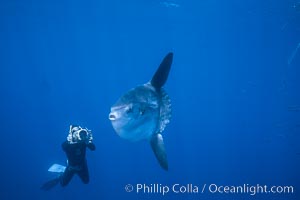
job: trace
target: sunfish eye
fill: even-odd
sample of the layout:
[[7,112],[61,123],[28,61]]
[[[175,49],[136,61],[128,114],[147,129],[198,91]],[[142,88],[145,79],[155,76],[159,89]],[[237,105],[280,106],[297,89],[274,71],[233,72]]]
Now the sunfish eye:
[[126,113],[132,113],[133,111],[133,110],[132,106],[128,106],[126,109]]
[[139,110],[139,114],[142,115],[145,113],[145,109],[144,108],[140,108]]
[[132,113],[132,108],[128,108],[126,111],[126,113]]

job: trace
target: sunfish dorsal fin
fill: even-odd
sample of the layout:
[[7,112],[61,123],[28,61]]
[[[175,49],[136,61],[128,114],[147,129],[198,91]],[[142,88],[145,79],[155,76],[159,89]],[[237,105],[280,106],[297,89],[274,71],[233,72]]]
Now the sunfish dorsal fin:
[[168,170],[168,165],[167,156],[165,150],[163,139],[162,135],[160,134],[155,134],[151,136],[150,142],[151,146],[154,153],[160,165],[164,170]]
[[167,54],[161,63],[159,67],[155,73],[151,80],[151,85],[155,87],[156,89],[160,89],[165,83],[167,80],[168,76],[171,66],[173,58],[173,53],[171,52]]

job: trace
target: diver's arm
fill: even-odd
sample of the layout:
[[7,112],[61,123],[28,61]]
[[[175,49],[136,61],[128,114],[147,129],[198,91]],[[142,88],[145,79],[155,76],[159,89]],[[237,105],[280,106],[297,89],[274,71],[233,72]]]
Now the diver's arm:
[[87,145],[88,148],[92,151],[94,151],[96,148],[95,144],[91,142],[90,141]]
[[62,148],[65,152],[68,146],[68,142],[66,141],[62,143]]

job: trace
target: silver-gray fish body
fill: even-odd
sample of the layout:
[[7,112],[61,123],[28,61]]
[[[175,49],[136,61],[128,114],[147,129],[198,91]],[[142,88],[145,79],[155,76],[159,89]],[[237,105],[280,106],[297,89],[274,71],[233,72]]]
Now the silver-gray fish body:
[[170,100],[168,96],[162,88],[159,92],[149,83],[148,83],[132,89],[125,94],[112,106],[110,116],[111,121],[114,129],[118,135],[122,138],[127,139],[131,141],[137,141],[145,139],[150,139],[153,134],[162,132],[167,124],[169,123],[171,115],[171,107]]
[[136,87],[130,90],[122,96],[119,99],[111,108],[109,118],[116,133],[122,138],[132,141],[149,140],[153,151],[162,168],[168,170],[167,156],[165,150],[163,138],[161,134],[164,130],[166,126],[170,121],[171,115],[171,105],[169,97],[162,87],[167,80],[171,66],[173,57],[173,53],[169,53],[165,57],[152,78],[148,83]]

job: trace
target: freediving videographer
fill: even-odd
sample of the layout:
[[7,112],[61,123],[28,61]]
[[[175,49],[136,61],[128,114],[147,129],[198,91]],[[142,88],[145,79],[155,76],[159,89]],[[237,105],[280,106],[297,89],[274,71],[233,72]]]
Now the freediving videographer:
[[43,190],[48,190],[60,183],[63,187],[67,185],[75,174],[79,176],[83,183],[89,183],[89,174],[87,162],[86,157],[86,148],[88,148],[93,152],[96,148],[93,142],[93,138],[91,130],[75,125],[71,125],[68,136],[66,141],[62,143],[62,148],[65,152],[67,157],[67,167],[58,164],[54,164],[50,167],[48,171],[58,173],[57,177],[43,184],[41,188]]

